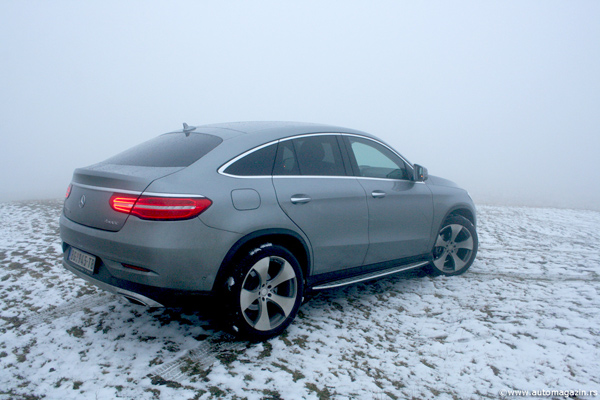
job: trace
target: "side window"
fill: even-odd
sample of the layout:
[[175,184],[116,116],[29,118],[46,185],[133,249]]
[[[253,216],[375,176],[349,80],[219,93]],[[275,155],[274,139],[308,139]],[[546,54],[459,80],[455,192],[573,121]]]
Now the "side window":
[[359,175],[363,177],[383,178],[394,179],[402,179],[406,180],[410,179],[406,165],[399,157],[387,148],[375,142],[368,140],[355,137],[348,137],[349,142],[359,170]]
[[280,142],[278,146],[275,164],[273,171],[273,175],[300,175],[296,155],[292,141],[288,140]]
[[336,136],[330,135],[319,135],[299,138],[292,141],[296,152],[300,173],[304,175],[329,176],[342,176],[346,175],[345,170]]
[[273,175],[301,175],[324,176],[342,176],[346,175],[345,170],[336,136],[330,135],[319,135],[315,136],[302,137],[297,139],[280,141],[277,153]]
[[233,163],[223,171],[225,173],[240,176],[270,176],[272,172],[277,148],[277,144],[273,144],[255,151],[254,151]]

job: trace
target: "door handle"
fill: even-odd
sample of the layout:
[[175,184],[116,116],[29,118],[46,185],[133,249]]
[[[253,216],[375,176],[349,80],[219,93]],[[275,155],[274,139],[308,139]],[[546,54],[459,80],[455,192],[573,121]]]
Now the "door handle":
[[290,200],[293,204],[302,204],[310,202],[312,200],[310,196],[302,194],[296,194],[291,197]]
[[373,191],[371,195],[372,195],[373,198],[382,198],[386,196],[386,193],[384,191],[378,190],[374,190],[376,191]]

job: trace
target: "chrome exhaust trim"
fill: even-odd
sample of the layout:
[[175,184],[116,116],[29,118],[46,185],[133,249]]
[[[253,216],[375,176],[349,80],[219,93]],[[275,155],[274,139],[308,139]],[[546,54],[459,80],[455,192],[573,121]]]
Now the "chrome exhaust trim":
[[115,293],[121,296],[130,303],[133,304],[144,306],[151,308],[163,308],[163,305],[147,297],[134,292],[133,292],[118,288],[114,288],[118,290]]
[[116,294],[122,297],[132,304],[141,305],[151,308],[163,308],[165,306],[147,297],[137,293],[114,286],[98,280],[89,275],[82,272],[77,269],[72,267],[63,260],[63,266],[70,271],[79,277],[106,291]]

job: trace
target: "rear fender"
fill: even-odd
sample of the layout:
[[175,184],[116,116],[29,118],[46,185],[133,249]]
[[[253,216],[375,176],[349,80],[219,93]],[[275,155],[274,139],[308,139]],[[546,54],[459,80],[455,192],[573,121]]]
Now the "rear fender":
[[312,271],[312,252],[306,240],[296,232],[285,229],[267,229],[251,233],[243,237],[234,244],[228,252],[222,262],[213,287],[213,293],[217,293],[220,289],[224,287],[232,263],[235,263],[238,258],[244,256],[255,247],[268,243],[275,243],[287,248],[297,259],[301,266],[305,281]]

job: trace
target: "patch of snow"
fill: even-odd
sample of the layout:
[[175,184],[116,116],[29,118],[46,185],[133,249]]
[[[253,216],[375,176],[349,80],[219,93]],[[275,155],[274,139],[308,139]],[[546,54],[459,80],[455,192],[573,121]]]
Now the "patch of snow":
[[433,277],[417,272],[323,292],[302,306],[297,319],[282,336],[257,344],[239,342],[217,330],[202,313],[171,309],[149,310],[125,302],[84,282],[63,268],[58,223],[62,202],[0,203],[0,399],[38,397],[68,399],[93,398],[249,398],[332,398],[339,399],[368,398],[471,399],[500,397],[500,390],[600,390],[600,213],[591,211],[484,206],[478,208],[479,255],[468,273],[458,277]]

